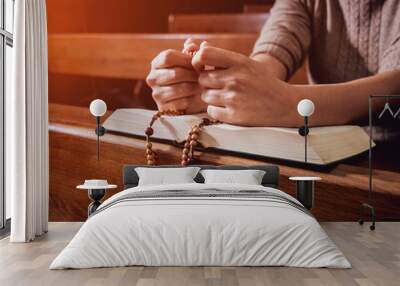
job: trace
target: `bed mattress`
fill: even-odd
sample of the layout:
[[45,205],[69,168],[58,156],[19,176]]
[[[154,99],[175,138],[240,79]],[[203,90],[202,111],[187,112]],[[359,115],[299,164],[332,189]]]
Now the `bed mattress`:
[[279,266],[349,268],[350,264],[343,254],[330,239],[312,215],[294,198],[277,189],[261,186],[229,184],[200,184],[194,183],[158,186],[135,187],[116,194],[104,202],[99,208],[84,224],[72,240],[51,264],[50,269],[110,267],[139,265],[150,266]]

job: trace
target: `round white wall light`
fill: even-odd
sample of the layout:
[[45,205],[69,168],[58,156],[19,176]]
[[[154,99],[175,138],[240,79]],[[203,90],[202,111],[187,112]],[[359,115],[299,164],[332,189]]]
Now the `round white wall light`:
[[103,116],[106,112],[107,110],[107,106],[105,102],[103,100],[99,99],[94,99],[90,104],[90,111],[93,116],[99,117]]
[[312,115],[314,113],[315,107],[314,103],[311,100],[307,99],[303,99],[298,103],[297,110],[300,115],[304,117],[308,117]]

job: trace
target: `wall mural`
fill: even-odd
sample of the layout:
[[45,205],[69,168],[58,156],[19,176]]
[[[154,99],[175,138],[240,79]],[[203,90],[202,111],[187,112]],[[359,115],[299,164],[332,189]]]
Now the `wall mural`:
[[[355,221],[361,218],[362,202],[373,206],[378,220],[400,217],[400,167],[398,151],[399,136],[400,102],[389,95],[377,100],[370,115],[374,121],[374,136],[371,144],[368,129],[369,111],[349,122],[350,114],[359,112],[357,106],[345,101],[335,116],[335,103],[320,102],[311,92],[299,97],[307,81],[307,73],[312,73],[308,66],[315,66],[311,49],[308,61],[301,62],[298,69],[291,71],[289,83],[274,80],[265,66],[248,58],[267,18],[272,3],[217,1],[199,7],[184,5],[185,1],[172,1],[165,5],[154,22],[147,17],[131,18],[125,9],[136,8],[141,11],[153,11],[151,4],[140,4],[136,1],[106,1],[109,6],[107,11],[82,0],[75,9],[76,15],[62,18],[57,17],[71,4],[52,0],[48,1],[49,36],[50,206],[50,221],[78,221],[86,219],[89,200],[85,191],[75,190],[77,186],[90,179],[106,180],[113,188],[107,191],[106,197],[122,190],[122,167],[126,164],[161,165],[222,164],[250,165],[267,163],[280,165],[280,188],[291,195],[295,195],[296,183],[288,178],[298,176],[318,177],[322,179],[316,184],[312,212],[320,220],[344,220]],[[297,87],[296,100],[289,100],[285,93],[278,94],[284,85]],[[369,148],[373,147],[373,195],[370,194]],[[112,15],[112,21],[105,21],[95,15]],[[362,108],[368,107],[368,98]]]

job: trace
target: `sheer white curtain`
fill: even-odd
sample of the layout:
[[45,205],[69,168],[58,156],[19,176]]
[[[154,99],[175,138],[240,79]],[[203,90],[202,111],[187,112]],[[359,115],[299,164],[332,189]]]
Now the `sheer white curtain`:
[[6,115],[6,165],[7,171],[6,184],[11,190],[11,233],[10,242],[28,242],[47,231],[48,223],[48,108],[47,49],[47,29],[45,0],[19,0],[15,2],[14,63],[13,81],[14,93],[6,101],[7,108]]

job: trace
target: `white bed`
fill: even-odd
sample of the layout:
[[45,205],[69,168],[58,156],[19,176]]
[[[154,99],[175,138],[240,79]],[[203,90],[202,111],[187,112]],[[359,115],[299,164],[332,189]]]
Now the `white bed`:
[[[226,184],[204,184],[193,183],[158,186],[140,186],[128,189],[115,195],[102,204],[96,214],[87,220],[73,239],[51,264],[50,269],[108,267],[135,265],[156,266],[277,266],[351,268],[350,264],[343,254],[330,239],[314,217],[298,206],[299,202],[290,196],[274,188],[250,185]],[[234,195],[225,197],[213,196],[203,196],[177,195],[170,197],[134,197],[147,191],[155,193],[176,190],[185,193],[197,192],[201,193],[214,192],[236,192],[250,190],[263,192],[273,199],[268,199],[243,195],[239,197]]]

